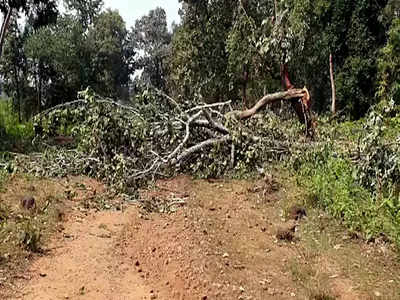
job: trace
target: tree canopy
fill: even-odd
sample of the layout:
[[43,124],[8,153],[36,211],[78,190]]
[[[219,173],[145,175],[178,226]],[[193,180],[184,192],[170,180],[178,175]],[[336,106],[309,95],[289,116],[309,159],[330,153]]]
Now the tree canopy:
[[[162,8],[156,8],[137,20],[133,28],[128,28],[117,11],[105,10],[103,0],[63,0],[65,9],[61,15],[54,0],[2,1],[0,10],[5,17],[12,8],[13,12],[1,65],[4,90],[12,96],[17,106],[30,115],[29,110],[37,111],[71,99],[79,91],[91,85],[101,95],[127,100],[150,85],[182,101],[198,98],[208,102],[231,101],[249,106],[266,94],[281,89],[282,69],[287,70],[295,86],[308,86],[312,96],[313,109],[319,113],[328,112],[331,100],[329,73],[329,56],[333,61],[339,110],[344,111],[349,118],[357,119],[363,117],[372,105],[398,94],[397,34],[400,11],[398,0],[365,1],[335,0],[286,0],[282,1],[262,0],[246,0],[236,1],[218,0],[182,1],[181,22],[173,26],[173,32],[168,28],[166,14]],[[17,25],[16,19],[21,12],[27,16],[26,26]]]
[[167,90],[168,60],[171,54],[170,48],[171,38],[171,34],[168,30],[167,25],[166,12],[161,8],[156,8],[155,10],[151,10],[149,14],[136,21],[135,25],[132,29],[130,36],[130,40],[134,48],[139,55],[137,61],[137,67],[144,70],[141,76],[143,81],[159,89],[163,90]]

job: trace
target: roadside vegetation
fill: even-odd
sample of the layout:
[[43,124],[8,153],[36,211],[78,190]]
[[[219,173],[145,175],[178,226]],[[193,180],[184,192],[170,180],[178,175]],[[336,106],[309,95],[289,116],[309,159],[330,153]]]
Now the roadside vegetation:
[[[32,256],[32,254],[44,253],[46,250],[45,245],[48,241],[51,235],[55,233],[60,227],[60,222],[64,216],[65,196],[62,192],[61,188],[54,182],[45,179],[39,180],[27,175],[15,175],[11,178],[2,173],[1,181],[0,210],[0,268],[8,272],[2,275],[11,275],[20,272],[26,265],[26,259]],[[22,200],[27,195],[32,195],[35,199],[34,205],[28,207],[24,207]]]
[[398,184],[400,179],[399,156],[400,150],[397,136],[392,134],[399,131],[397,123],[398,116],[389,117],[392,108],[386,107],[386,112],[381,113],[377,110],[372,110],[363,122],[335,124],[328,129],[332,132],[326,137],[327,141],[322,148],[315,152],[310,153],[295,163],[299,181],[309,192],[309,201],[315,205],[324,209],[340,220],[352,231],[356,233],[362,233],[364,238],[368,240],[380,239],[393,241],[399,246],[399,225],[400,217],[399,188]]
[[26,146],[29,146],[30,142],[34,135],[33,129],[33,125],[31,121],[20,122],[16,113],[12,108],[12,102],[8,99],[0,99],[0,137],[2,141],[0,147],[0,151],[8,151],[13,152],[13,150],[17,150],[15,152],[26,152]]

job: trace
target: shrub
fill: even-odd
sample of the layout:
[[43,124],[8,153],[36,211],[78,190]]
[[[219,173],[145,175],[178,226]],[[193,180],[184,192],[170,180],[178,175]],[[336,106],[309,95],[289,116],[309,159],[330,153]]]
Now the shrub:
[[41,250],[40,246],[42,234],[40,229],[30,221],[29,220],[22,224],[20,231],[20,242],[23,247],[32,252],[38,252]]
[[33,138],[33,129],[32,122],[19,122],[18,116],[12,109],[11,101],[4,99],[0,99],[0,137],[1,139],[0,150],[6,150],[10,149],[17,144],[29,144],[31,139]]

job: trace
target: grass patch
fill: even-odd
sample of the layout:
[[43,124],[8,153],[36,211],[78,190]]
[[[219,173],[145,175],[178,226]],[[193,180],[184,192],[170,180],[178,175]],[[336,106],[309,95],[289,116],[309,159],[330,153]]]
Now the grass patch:
[[396,253],[392,251],[390,245],[378,245],[366,243],[359,239],[355,239],[347,229],[335,218],[319,210],[308,207],[308,218],[301,223],[300,230],[301,241],[298,247],[300,255],[296,262],[291,264],[290,269],[294,281],[306,288],[308,299],[332,299],[319,297],[334,297],[337,293],[330,293],[328,288],[340,287],[341,283],[353,287],[353,291],[357,294],[361,293],[363,299],[375,299],[375,291],[384,292],[386,299],[398,299],[398,286],[400,278],[398,271],[399,265]]
[[375,194],[368,190],[359,183],[357,176],[356,167],[347,159],[336,154],[332,148],[326,148],[319,153],[314,153],[313,157],[309,157],[303,160],[301,164],[296,166],[298,177],[298,183],[307,189],[308,193],[307,201],[311,206],[315,206],[323,209],[346,225],[350,231],[362,233],[367,240],[372,240],[376,238],[383,237],[392,241],[400,247],[400,212],[399,199],[392,195]]
[[[393,245],[385,243],[367,243],[358,238],[361,234],[353,234],[349,224],[344,221],[341,209],[332,200],[346,198],[357,203],[357,190],[352,194],[342,190],[351,188],[347,185],[349,178],[344,175],[349,173],[349,169],[343,168],[348,164],[343,162],[336,165],[327,164],[325,160],[320,160],[321,164],[326,165],[326,169],[320,169],[320,165],[313,168],[313,174],[303,166],[308,175],[303,177],[290,176],[284,171],[280,172],[279,180],[282,184],[284,193],[280,198],[284,200],[280,202],[284,217],[288,218],[288,209],[296,204],[304,206],[308,216],[299,222],[298,232],[299,240],[296,244],[296,254],[288,262],[287,267],[294,284],[304,290],[304,299],[335,299],[343,293],[343,289],[349,290],[349,298],[359,294],[360,299],[376,299],[375,292],[379,292],[389,299],[397,299],[399,295],[398,285],[400,284],[399,267],[399,261]],[[370,226],[381,223],[385,216],[383,208],[373,204],[379,221],[369,223],[370,217],[365,215],[363,220],[356,220],[357,216],[349,213],[347,217],[349,222],[366,224]],[[315,177],[323,178],[329,178],[331,184],[322,185]],[[339,179],[331,180],[332,174],[340,174],[343,178],[343,183]],[[325,201],[321,201],[314,193],[325,196]],[[311,189],[316,186],[322,190],[315,189],[313,194]],[[390,223],[390,218],[386,214],[386,220]],[[358,211],[355,205],[352,210]],[[363,211],[365,207],[358,208]],[[355,179],[351,183],[356,184]],[[365,189],[361,193],[366,193]],[[310,163],[309,167],[314,166]]]
[[[54,231],[58,230],[58,225],[64,214],[64,201],[63,188],[61,185],[49,180],[33,180],[21,175],[15,175],[3,186],[3,190],[0,194],[0,269],[5,269],[10,276],[15,272],[17,272],[31,254],[43,251],[43,246]],[[35,206],[29,210],[21,206],[21,200],[25,195],[30,195],[34,197],[35,201]]]
[[323,291],[321,292],[313,292],[310,297],[310,299],[315,300],[333,300],[338,299],[335,297],[330,295]]
[[301,263],[294,259],[289,262],[289,269],[291,273],[293,279],[296,283],[304,288],[307,298],[311,300],[323,300],[338,299],[334,296],[333,296],[330,288],[329,277],[327,274],[319,272],[316,267],[318,265],[313,262]]

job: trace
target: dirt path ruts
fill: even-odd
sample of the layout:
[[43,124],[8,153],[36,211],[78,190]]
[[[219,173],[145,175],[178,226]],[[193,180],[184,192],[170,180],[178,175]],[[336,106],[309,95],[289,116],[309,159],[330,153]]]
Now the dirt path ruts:
[[114,299],[126,300],[131,299],[144,299],[148,296],[151,289],[147,288],[140,277],[136,272],[131,272],[131,266],[120,265],[118,259],[115,255],[115,239],[129,220],[132,209],[123,213],[119,212],[106,211],[97,213],[91,213],[87,216],[75,216],[65,223],[65,228],[63,236],[53,241],[49,248],[53,249],[49,255],[37,259],[30,268],[28,273],[31,279],[22,290],[21,298],[28,300],[85,299],[107,300]]
[[[70,299],[89,300],[142,300],[147,299],[176,300],[191,300],[230,299],[247,300],[333,299],[344,300],[395,299],[398,278],[395,266],[390,256],[379,255],[380,248],[359,243],[343,242],[341,230],[338,238],[332,233],[324,231],[307,238],[308,233],[322,228],[319,214],[315,225],[312,217],[299,225],[298,239],[292,242],[277,241],[276,229],[285,223],[282,213],[283,199],[288,196],[284,188],[279,192],[267,185],[244,181],[217,181],[209,182],[181,176],[173,179],[158,182],[158,188],[143,194],[152,201],[166,201],[170,199],[185,199],[185,205],[173,214],[146,213],[135,206],[130,206],[122,212],[111,210],[81,212],[79,202],[66,219],[63,232],[56,235],[50,245],[45,245],[50,251],[42,256],[36,257],[24,275],[25,279],[14,283],[18,291],[11,299],[42,300]],[[315,240],[317,247],[309,245]],[[382,267],[382,262],[389,267]]]

